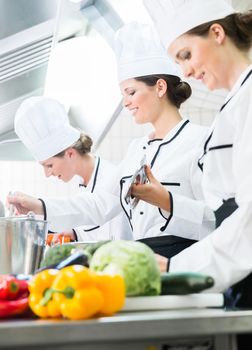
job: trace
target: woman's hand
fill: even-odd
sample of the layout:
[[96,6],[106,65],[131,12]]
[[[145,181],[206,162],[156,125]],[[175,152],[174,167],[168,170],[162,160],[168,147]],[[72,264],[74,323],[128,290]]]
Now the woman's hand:
[[49,246],[53,246],[57,244],[70,243],[68,242],[75,241],[75,235],[73,231],[68,231],[70,232],[54,233],[49,233],[47,236],[46,244]]
[[9,208],[11,204],[15,206],[15,213],[20,215],[21,214],[26,214],[30,211],[31,211],[38,215],[44,215],[44,213],[42,203],[40,200],[34,197],[25,194],[20,192],[15,192],[7,196],[6,202],[7,208]]
[[157,261],[159,266],[160,272],[167,272],[168,268],[169,259],[163,256],[156,254],[155,253],[156,259]]
[[135,197],[156,206],[167,211],[170,211],[170,197],[169,193],[153,175],[149,166],[145,165],[145,171],[149,182],[144,184],[133,184],[131,188],[131,194]]

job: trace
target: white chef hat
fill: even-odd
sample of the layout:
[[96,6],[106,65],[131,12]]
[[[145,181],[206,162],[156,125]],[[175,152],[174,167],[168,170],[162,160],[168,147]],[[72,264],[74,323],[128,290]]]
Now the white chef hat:
[[115,39],[115,51],[117,60],[118,78],[119,82],[123,81],[127,79],[156,74],[166,74],[179,76],[179,74],[174,63],[169,58],[154,27],[149,24],[141,24],[137,22],[130,22],[119,29],[116,34]]
[[39,96],[26,99],[22,102],[16,113],[14,122],[15,132],[37,161],[44,161],[66,149],[79,139],[80,135],[80,131],[72,127],[69,122],[68,116],[63,106],[56,100],[50,98]]
[[235,12],[235,10],[224,0],[142,0],[155,25],[165,49],[168,49],[169,45],[178,37],[193,28],[204,23],[216,20],[222,18]]

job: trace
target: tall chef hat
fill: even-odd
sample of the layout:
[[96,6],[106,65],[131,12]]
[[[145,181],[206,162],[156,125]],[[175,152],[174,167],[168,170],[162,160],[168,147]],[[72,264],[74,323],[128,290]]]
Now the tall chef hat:
[[39,96],[35,96],[24,100],[16,112],[14,124],[15,131],[18,136],[37,161],[44,161],[66,149],[79,139],[81,132],[71,126],[66,112],[63,106],[57,101],[53,99]]
[[174,63],[171,62],[164,48],[156,31],[152,25],[148,24],[142,24],[135,22],[130,22],[119,29],[116,34],[115,39],[115,51],[117,60],[118,78],[119,82],[123,81],[127,79],[156,74],[166,74],[179,76],[179,74]]
[[162,42],[165,48],[168,49],[169,45],[178,37],[195,27],[204,23],[222,18],[235,12],[235,10],[224,0],[147,0],[142,0],[149,14],[153,21],[160,36]]

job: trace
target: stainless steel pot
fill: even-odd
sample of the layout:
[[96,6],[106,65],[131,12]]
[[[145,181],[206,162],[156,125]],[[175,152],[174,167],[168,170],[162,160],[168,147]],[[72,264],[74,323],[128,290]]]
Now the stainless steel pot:
[[27,216],[17,217],[10,217],[0,218],[0,273],[5,274],[9,273],[14,274],[31,274],[38,268],[44,253],[46,236],[47,234],[47,221],[41,220],[37,220],[33,214],[28,214]]

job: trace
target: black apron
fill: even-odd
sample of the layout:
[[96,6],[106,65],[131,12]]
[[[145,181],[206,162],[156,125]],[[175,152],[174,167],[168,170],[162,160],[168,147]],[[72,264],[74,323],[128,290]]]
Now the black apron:
[[168,235],[166,236],[161,236],[142,239],[137,240],[141,242],[142,242],[149,246],[155,253],[163,256],[167,258],[170,258],[177,254],[197,241],[176,236],[172,235]]

